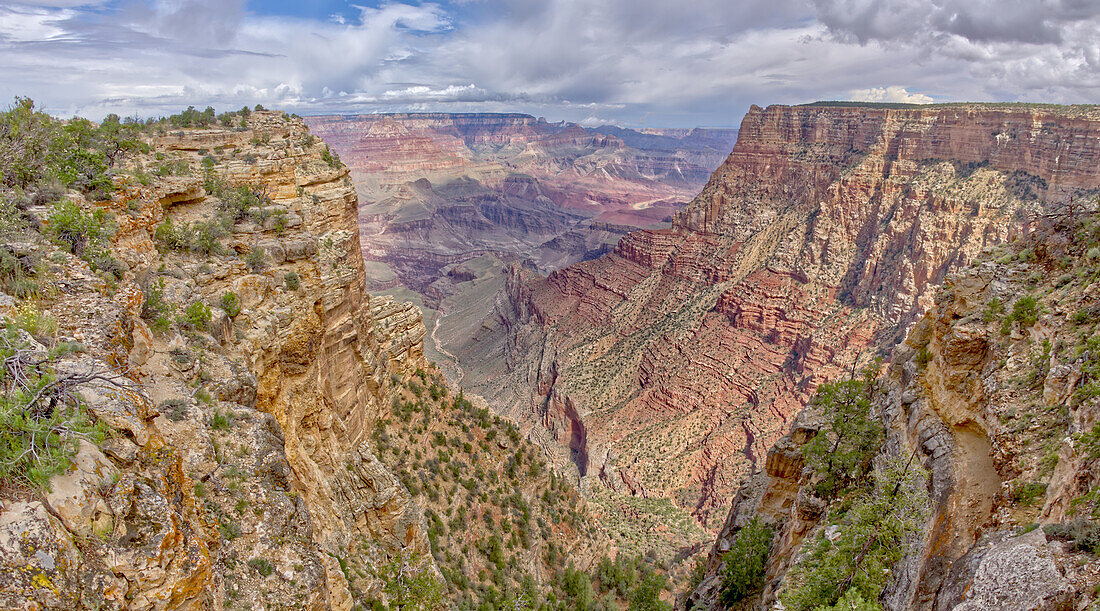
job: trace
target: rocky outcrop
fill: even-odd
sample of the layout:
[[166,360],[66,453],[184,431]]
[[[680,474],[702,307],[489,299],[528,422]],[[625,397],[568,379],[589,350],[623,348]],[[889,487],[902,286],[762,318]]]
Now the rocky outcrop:
[[[1024,226],[1016,243],[984,252],[981,261],[950,277],[936,295],[935,304],[894,351],[878,386],[873,408],[888,433],[881,455],[912,456],[926,467],[932,508],[926,523],[895,567],[880,600],[886,609],[1046,609],[1085,608],[1094,601],[1096,584],[1100,582],[1100,562],[1067,539],[1062,523],[1095,518],[1096,456],[1088,437],[1100,413],[1081,373],[1093,360],[1085,346],[1095,332],[1095,292],[1088,288],[1086,251],[1097,242],[1090,228],[1097,214],[1078,202],[1064,205]],[[813,473],[801,467],[801,447],[818,427],[812,411],[801,412],[792,430],[770,449],[767,467],[740,489],[709,558],[706,579],[686,601],[689,606],[718,609],[719,569],[737,531],[755,517],[779,531],[767,563],[767,583],[755,603],[770,609],[805,539],[828,524],[821,519],[825,506],[808,485]]]
[[[426,332],[417,307],[367,293],[357,226],[357,199],[345,167],[329,162],[302,122],[277,112],[255,111],[248,117],[249,130],[181,130],[152,141],[146,164],[166,156],[192,174],[146,184],[121,182],[114,199],[95,205],[114,213],[118,228],[110,250],[127,268],[113,288],[74,256],[55,252],[58,290],[37,303],[58,325],[58,336],[81,341],[91,354],[58,364],[59,371],[93,370],[107,373],[109,382],[87,384],[76,389],[90,413],[114,432],[101,448],[84,444],[69,472],[53,479],[52,490],[40,500],[4,495],[0,532],[5,579],[0,580],[0,604],[15,608],[220,608],[233,605],[349,609],[365,592],[351,592],[341,564],[352,553],[372,561],[397,550],[425,553],[428,548],[420,511],[404,487],[377,458],[369,436],[401,378],[426,365],[421,346]],[[203,227],[218,241],[201,254],[164,239],[165,221],[172,227]],[[226,202],[244,193],[253,198],[235,218]]]
[[[736,147],[697,198],[674,218],[672,229],[635,232],[621,239],[614,253],[541,276],[515,269],[507,280],[508,298],[482,321],[477,335],[453,351],[466,368],[465,382],[531,428],[542,428],[547,406],[569,398],[584,422],[588,474],[602,471],[590,458],[606,456],[609,448],[638,465],[637,476],[649,493],[674,498],[703,524],[717,528],[736,488],[784,432],[820,382],[837,377],[859,358],[888,351],[931,303],[935,289],[949,273],[973,261],[983,249],[1019,236],[1023,222],[1059,202],[1100,187],[1095,163],[1100,121],[1094,110],[961,105],[907,110],[825,106],[752,108],[743,121]],[[571,448],[557,453],[563,465],[578,453]]]

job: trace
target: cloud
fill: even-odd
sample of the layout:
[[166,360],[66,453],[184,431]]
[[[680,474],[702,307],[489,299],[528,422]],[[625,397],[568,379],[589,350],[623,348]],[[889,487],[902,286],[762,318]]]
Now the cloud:
[[1035,44],[1059,43],[1063,41],[1063,31],[1077,22],[1095,22],[1100,14],[1100,0],[1018,0],[1010,2],[999,0],[813,0],[819,18],[835,35],[852,38],[863,43],[873,40],[891,41],[906,40],[929,42],[948,36],[957,36],[972,42],[1001,42]]
[[302,113],[431,110],[460,111],[523,111],[558,119],[682,126],[736,124],[749,104],[790,103],[850,97],[918,102],[991,99],[1087,103],[1100,99],[1100,0],[1019,0],[994,4],[993,0],[779,0],[744,2],[713,0],[475,0],[435,4],[391,1],[317,19],[263,14],[261,4],[235,0],[119,0],[97,3],[56,1],[0,5],[0,96],[30,95],[56,114],[164,114],[190,104],[226,108],[258,103]]
[[847,98],[855,101],[878,102],[890,102],[920,104],[928,104],[934,101],[932,97],[919,93],[911,93],[903,87],[897,86],[850,90]]

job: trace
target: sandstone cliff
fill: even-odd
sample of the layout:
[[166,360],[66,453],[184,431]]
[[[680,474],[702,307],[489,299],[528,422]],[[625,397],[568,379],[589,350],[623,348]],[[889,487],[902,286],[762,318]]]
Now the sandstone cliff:
[[[937,292],[934,305],[897,348],[875,390],[873,411],[888,433],[880,456],[913,456],[927,468],[931,507],[924,526],[907,542],[906,552],[893,569],[879,602],[887,609],[1085,609],[1094,606],[1100,577],[1096,493],[1098,412],[1095,388],[1096,294],[1094,287],[1097,236],[1095,203],[1080,201],[1031,220],[1013,245],[989,249],[975,264],[950,277]],[[708,560],[706,577],[687,601],[689,607],[716,608],[723,555],[739,532],[753,517],[776,528],[763,589],[745,604],[771,609],[808,541],[834,525],[838,506],[816,498],[801,450],[821,426],[821,415],[810,410],[798,416],[790,432],[769,449],[764,469],[740,489]]]
[[58,338],[80,341],[87,352],[60,362],[59,372],[100,372],[106,376],[75,388],[92,417],[109,426],[109,438],[99,447],[84,442],[70,472],[52,479],[52,491],[39,498],[32,492],[5,493],[0,521],[3,573],[0,601],[7,608],[115,608],[138,609],[253,607],[350,609],[353,604],[342,563],[346,557],[378,558],[399,550],[428,551],[422,516],[404,487],[377,458],[368,435],[401,378],[425,364],[420,344],[426,332],[416,307],[366,294],[356,220],[357,199],[343,166],[324,160],[324,146],[310,137],[304,124],[281,113],[256,111],[247,118],[248,129],[182,129],[153,138],[131,171],[116,175],[116,192],[105,202],[81,202],[85,208],[113,212],[116,227],[109,252],[121,262],[115,277],[94,274],[86,262],[33,235],[20,252],[53,263],[38,279],[50,289],[23,302],[5,297],[9,315],[31,309],[56,322]]
[[[380,604],[415,608],[536,606],[594,596],[589,574],[603,566],[648,585],[647,597],[661,596],[667,569],[648,559],[616,557],[604,520],[513,424],[453,392],[423,353],[425,328],[417,306],[367,292],[356,217],[357,199],[344,165],[293,116],[263,110],[216,114],[193,110],[143,124],[60,122],[25,105],[0,117],[38,128],[0,132],[0,149],[30,150],[13,132],[46,134],[99,185],[72,179],[68,193],[54,189],[54,172],[29,157],[4,156],[42,175],[24,184],[0,171],[0,566],[0,607],[67,609],[373,608]],[[602,582],[597,592],[612,605],[633,597],[635,588]],[[85,144],[64,137],[72,127],[85,130]],[[104,164],[103,149],[117,154],[115,166]]]
[[733,152],[696,199],[675,217],[671,229],[633,232],[622,239],[611,254],[541,276],[513,266],[506,284],[507,293],[471,340],[453,349],[466,371],[465,383],[520,421],[580,475],[627,495],[669,497],[704,525],[717,528],[725,514],[728,500],[746,475],[763,466],[767,450],[786,430],[819,383],[836,377],[858,359],[886,353],[931,303],[933,292],[949,272],[971,263],[982,249],[1017,236],[1024,221],[1055,203],[1100,187],[1097,159],[1100,118],[1094,108],[951,105],[909,110],[826,106],[753,108],[744,119]]

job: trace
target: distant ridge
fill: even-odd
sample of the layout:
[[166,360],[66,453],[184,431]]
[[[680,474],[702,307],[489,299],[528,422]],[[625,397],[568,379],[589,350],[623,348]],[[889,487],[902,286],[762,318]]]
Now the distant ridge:
[[1030,109],[1059,112],[1067,115],[1084,114],[1092,114],[1100,111],[1100,104],[1076,104],[1068,105],[1044,103],[1018,102],[952,102],[921,104],[890,102],[873,102],[832,100],[830,101],[818,101],[792,106],[799,107],[845,107],[895,109],[931,109],[957,107],[1001,108],[1014,110],[1025,109]]

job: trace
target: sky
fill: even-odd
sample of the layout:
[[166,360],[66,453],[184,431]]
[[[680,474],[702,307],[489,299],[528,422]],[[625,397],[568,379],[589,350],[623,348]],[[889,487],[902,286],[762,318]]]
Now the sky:
[[737,126],[750,105],[787,104],[836,99],[897,102],[1002,101],[1100,103],[1100,0],[454,0],[435,2],[364,2],[284,0],[0,0],[0,106],[27,95],[54,115],[100,118],[108,112],[146,117],[175,113],[189,105],[227,110],[258,104],[301,114],[392,112],[526,112],[553,121],[659,127]]

